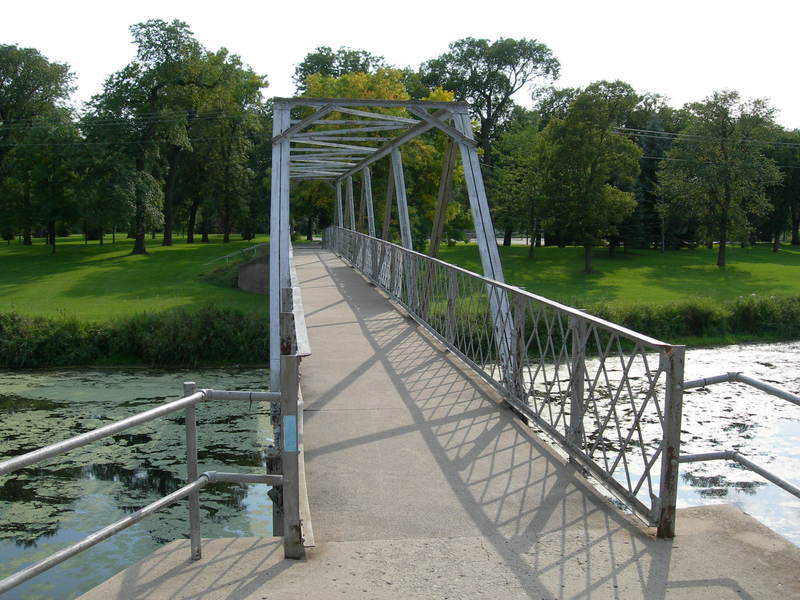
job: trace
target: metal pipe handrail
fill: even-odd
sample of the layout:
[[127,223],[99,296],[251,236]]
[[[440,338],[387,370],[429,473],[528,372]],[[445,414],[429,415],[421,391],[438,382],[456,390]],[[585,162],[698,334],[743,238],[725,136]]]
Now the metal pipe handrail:
[[203,473],[195,481],[181,487],[172,493],[87,536],[83,539],[23,569],[0,581],[0,594],[5,592],[46,571],[66,560],[90,548],[142,520],[152,514],[200,490],[213,482],[247,483],[254,484],[282,485],[282,477],[275,475],[241,474],[235,473],[221,473],[212,471]]
[[160,417],[193,405],[202,400],[205,396],[201,390],[191,395],[168,403],[77,436],[61,441],[13,458],[0,463],[0,475],[4,475],[38,462],[64,454],[69,451],[135,426],[140,425]]
[[727,450],[728,451],[682,455],[679,459],[680,463],[713,461],[716,460],[727,460],[734,461],[757,473],[771,482],[797,497],[800,498],[800,488],[777,476],[735,451]]
[[711,385],[724,382],[737,382],[745,384],[788,401],[796,405],[800,406],[800,395],[794,394],[778,387],[752,377],[745,375],[740,372],[728,372],[728,373],[720,375],[688,381],[685,381],[682,386],[684,390]]
[[433,257],[418,252],[379,238],[372,238],[365,234],[345,228],[333,226],[337,229],[393,247],[397,250],[409,255],[413,255],[437,264],[446,269],[460,273],[465,276],[482,281],[491,286],[502,289],[514,294],[520,295],[577,318],[611,330],[658,349],[671,349],[672,345],[611,322],[586,312],[535,294],[521,288],[482,275]]
[[226,259],[226,262],[231,257],[250,251],[254,251],[253,254],[256,255],[255,249],[262,247],[268,246],[270,244],[268,242],[264,242],[234,252],[211,260],[204,264],[210,264],[221,260]]
[[276,392],[264,392],[226,391],[206,389],[202,389],[190,395],[88,432],[64,440],[7,460],[0,463],[0,475],[4,475],[47,459],[62,455],[74,449],[115,434],[135,426],[140,425],[160,417],[180,410],[206,399],[211,400],[280,400],[280,394]]
[[[777,476],[735,451],[728,450],[717,452],[683,455],[679,457],[679,463],[700,462],[719,460],[730,460],[740,464],[800,499],[800,488]],[[727,382],[736,382],[745,384],[800,406],[800,396],[755,378],[745,375],[740,372],[729,372],[724,374],[684,382],[682,386],[684,390],[712,385]]]

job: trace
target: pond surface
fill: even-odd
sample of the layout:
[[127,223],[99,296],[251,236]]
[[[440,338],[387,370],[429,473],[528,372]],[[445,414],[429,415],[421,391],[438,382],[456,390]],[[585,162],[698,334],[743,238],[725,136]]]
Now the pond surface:
[[[0,477],[0,579],[179,488],[186,478],[183,410],[173,414],[7,476]],[[266,369],[189,372],[120,371],[0,372],[0,417],[3,425],[0,458],[7,458],[115,421],[181,396],[181,381],[196,381],[201,388],[264,390],[269,377]],[[3,599],[74,598],[156,549],[159,545],[187,535],[187,502],[181,501],[5,594]],[[264,473],[264,450],[272,438],[268,404],[233,401],[200,403],[197,410],[200,472],[210,470]],[[266,487],[214,483],[200,491],[202,537],[261,536],[272,535],[272,512]]]

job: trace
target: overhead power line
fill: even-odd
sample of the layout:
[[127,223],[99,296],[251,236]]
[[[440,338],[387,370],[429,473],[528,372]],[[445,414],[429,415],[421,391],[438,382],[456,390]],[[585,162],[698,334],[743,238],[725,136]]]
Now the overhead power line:
[[670,132],[622,127],[616,127],[611,130],[621,134],[630,134],[640,137],[655,139],[673,140],[680,139],[688,141],[708,141],[712,142],[729,141],[735,143],[748,143],[779,146],[795,148],[800,148],[800,142],[787,142],[753,139],[755,138],[729,138],[725,139],[717,137],[692,134],[681,132]]
[[[128,117],[121,117],[90,119],[86,121],[71,121],[69,125],[80,127],[84,124],[93,126],[100,125],[127,125],[141,123],[173,123],[187,121],[202,121],[226,119],[243,118],[255,115],[251,113],[215,111],[197,115],[190,118],[188,114],[152,113],[144,115],[132,115]],[[42,118],[40,119],[14,120],[7,123],[0,123],[0,130],[27,130],[32,128],[57,126],[62,124],[66,126],[64,122]]]

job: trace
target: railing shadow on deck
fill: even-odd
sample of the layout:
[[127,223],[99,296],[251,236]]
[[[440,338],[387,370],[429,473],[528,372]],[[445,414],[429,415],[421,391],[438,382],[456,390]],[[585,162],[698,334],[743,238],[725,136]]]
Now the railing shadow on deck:
[[[613,507],[578,472],[513,415],[488,386],[426,334],[419,335],[408,327],[410,322],[391,318],[391,307],[373,309],[356,303],[352,293],[355,285],[368,285],[365,280],[331,254],[313,250],[352,309],[363,335],[375,351],[370,362],[380,362],[411,416],[414,423],[306,452],[309,461],[329,452],[414,431],[421,433],[444,478],[475,526],[490,543],[534,599],[544,593],[555,597],[588,598],[609,593],[606,587],[616,588],[621,572],[631,569],[637,574],[639,589],[628,589],[624,597],[665,598],[668,588],[726,588],[742,598],[752,597],[735,581],[728,578],[669,581],[673,541],[659,539]],[[370,365],[366,364],[346,375],[328,392],[306,407],[318,411],[355,382]],[[314,419],[314,411],[306,413],[306,423]]]

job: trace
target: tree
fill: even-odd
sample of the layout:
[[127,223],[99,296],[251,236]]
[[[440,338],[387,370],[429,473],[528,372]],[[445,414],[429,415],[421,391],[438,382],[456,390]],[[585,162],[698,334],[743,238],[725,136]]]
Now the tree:
[[49,112],[67,98],[72,90],[73,75],[66,64],[49,61],[35,49],[0,44],[0,163],[18,135],[24,133],[24,129],[31,119]]
[[788,227],[791,232],[793,245],[800,245],[800,237],[798,230],[800,226],[800,130],[780,131],[777,137],[777,143],[766,150],[767,155],[777,163],[782,175],[782,179],[779,185],[772,186],[767,192],[772,208],[765,222],[775,253],[779,250],[780,238]]
[[13,149],[14,169],[19,177],[23,177],[29,211],[29,216],[46,225],[52,253],[56,253],[56,226],[58,222],[68,222],[74,220],[77,214],[76,188],[80,178],[77,171],[81,142],[77,128],[66,109],[56,109],[46,116],[36,118],[28,128],[26,137]]
[[541,86],[534,89],[532,96],[534,103],[534,110],[539,114],[539,125],[541,129],[544,129],[552,118],[565,118],[570,106],[581,92],[581,88],[557,88],[553,86]]
[[689,213],[696,215],[704,226],[709,240],[716,234],[719,245],[717,266],[726,266],[726,248],[731,233],[737,233],[746,240],[750,214],[765,214],[770,207],[766,192],[769,187],[780,182],[781,175],[774,161],[764,154],[765,143],[774,135],[773,110],[764,99],[743,102],[736,91],[723,91],[715,93],[703,101],[687,106],[691,120],[675,141],[659,172],[660,188],[662,194],[668,202]]
[[496,142],[497,158],[487,182],[492,200],[493,223],[505,231],[504,246],[511,246],[511,231],[525,231],[530,238],[529,257],[533,256],[534,239],[538,231],[538,209],[536,201],[538,179],[534,159],[534,155],[539,128],[539,114],[517,107],[513,116]]
[[[203,49],[193,36],[186,23],[176,20],[169,23],[156,19],[134,25],[130,28],[137,50],[136,59],[106,80],[102,93],[91,100],[90,108],[98,120],[112,121],[110,130],[127,151],[136,171],[137,190],[146,187],[160,175],[160,144],[168,144],[182,148],[188,147],[186,100],[198,83],[194,67],[203,56]],[[155,204],[136,206],[130,232],[134,238],[133,254],[146,254],[143,224],[148,221],[143,216],[155,208]],[[134,202],[144,201],[149,194],[137,193],[130,196]]]
[[557,222],[560,229],[571,239],[584,247],[584,267],[587,274],[592,272],[592,249],[602,238],[616,233],[616,226],[636,208],[633,194],[620,188],[631,184],[638,173],[641,152],[635,143],[623,136],[615,134],[612,129],[624,122],[637,103],[638,97],[630,86],[620,81],[611,82],[601,81],[592,84],[577,96],[564,119],[553,118],[541,134],[536,150],[536,163],[540,172],[543,216],[552,223]]
[[456,100],[469,102],[474,118],[479,121],[478,144],[484,153],[484,162],[492,164],[491,144],[498,128],[509,116],[514,105],[512,95],[537,79],[552,80],[558,77],[560,65],[546,45],[535,40],[503,38],[493,41],[468,37],[449,44],[449,51],[423,64],[421,68],[423,82],[430,88],[440,87],[453,92]]
[[353,49],[343,46],[334,52],[329,46],[318,46],[313,53],[307,54],[303,61],[296,66],[293,78],[298,95],[304,95],[307,90],[307,79],[310,75],[317,74],[328,77],[337,78],[349,73],[373,73],[378,69],[387,67],[383,57],[374,55],[365,50]]

